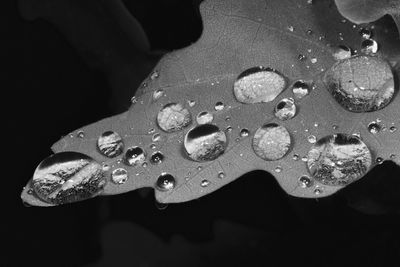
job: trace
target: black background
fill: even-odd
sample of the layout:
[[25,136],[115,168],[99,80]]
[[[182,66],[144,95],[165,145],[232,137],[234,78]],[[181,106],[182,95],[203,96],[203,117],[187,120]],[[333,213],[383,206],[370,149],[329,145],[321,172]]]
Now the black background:
[[[399,168],[390,163],[380,165],[360,181],[327,198],[315,200],[293,198],[285,194],[270,175],[264,172],[252,172],[214,193],[194,201],[169,206],[161,210],[156,207],[152,192],[144,191],[93,199],[73,204],[51,208],[24,207],[20,199],[21,190],[32,175],[37,164],[51,153],[50,146],[62,136],[74,129],[114,114],[115,110],[109,100],[112,92],[103,73],[89,68],[59,31],[43,20],[25,21],[19,16],[16,4],[11,2],[3,11],[1,55],[2,73],[3,144],[2,208],[1,240],[2,244],[0,266],[127,266],[283,266],[289,264],[301,264],[327,266],[349,265],[364,266],[394,266],[400,264],[399,219],[394,210],[399,204]],[[199,37],[202,29],[197,7],[199,1],[154,1],[126,1],[129,9],[141,23],[148,36],[153,50],[170,50],[187,46]]]

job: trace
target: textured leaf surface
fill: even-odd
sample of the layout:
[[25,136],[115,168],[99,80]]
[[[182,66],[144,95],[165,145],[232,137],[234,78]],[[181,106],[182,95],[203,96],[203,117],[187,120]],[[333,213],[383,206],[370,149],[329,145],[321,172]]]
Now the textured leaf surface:
[[[390,155],[398,155],[393,159],[398,165],[400,161],[400,129],[392,133],[387,129],[391,126],[400,127],[400,99],[397,92],[392,102],[385,108],[379,111],[366,113],[354,113],[344,110],[330,95],[321,81],[322,74],[335,63],[332,53],[335,45],[343,44],[359,50],[361,41],[358,28],[343,20],[332,1],[315,1],[311,5],[307,1],[211,0],[202,3],[201,7],[204,29],[201,38],[190,47],[167,54],[154,69],[160,75],[154,79],[147,79],[136,94],[137,101],[128,111],[76,130],[59,141],[51,148],[56,152],[77,150],[111,166],[111,170],[122,166],[128,170],[130,177],[125,184],[119,185],[110,182],[105,186],[104,195],[118,194],[144,187],[154,187],[158,176],[165,171],[176,177],[177,183],[173,190],[164,192],[155,189],[156,199],[160,202],[182,202],[198,198],[214,191],[252,170],[264,170],[272,173],[282,188],[290,195],[302,197],[323,197],[335,193],[340,187],[318,185],[323,189],[321,194],[314,195],[315,186],[306,189],[299,187],[298,178],[308,173],[305,162],[293,159],[293,155],[306,156],[312,144],[306,140],[310,134],[319,138],[335,133],[359,133],[372,152],[374,158],[389,159]],[[314,82],[315,88],[308,96],[298,101],[298,113],[292,120],[280,121],[273,116],[274,107],[279,100],[285,97],[294,97],[289,87],[270,103],[240,104],[233,95],[233,84],[238,75],[246,69],[259,65],[276,69],[288,79],[289,84],[298,79]],[[228,144],[226,152],[214,161],[203,163],[194,162],[186,156],[183,150],[183,139],[188,130],[195,125],[195,116],[204,110],[214,113],[214,124],[223,129],[231,126],[233,131],[227,132]],[[118,132],[124,140],[125,148],[138,145],[145,150],[148,156],[155,151],[160,151],[166,156],[162,164],[132,167],[125,166],[120,160],[122,156],[112,159],[102,156],[96,148],[97,137],[107,130]],[[276,161],[265,161],[255,155],[251,146],[252,137],[257,128],[268,122],[274,122],[286,127],[292,136],[293,144],[286,157]],[[158,112],[164,105],[175,102],[180,103],[190,110],[193,122],[191,126],[174,133],[166,133],[159,129],[156,122]],[[398,57],[400,53],[400,42],[384,29],[376,27],[374,37],[380,44],[378,55],[395,65],[395,73],[399,73]],[[375,135],[368,132],[367,124],[377,119],[381,120],[386,129]],[[153,133],[152,129],[162,136],[155,149],[150,148]],[[153,101],[153,91],[163,89],[165,93],[158,101]],[[250,130],[249,137],[238,137],[242,127]],[[213,108],[219,100],[226,106],[223,110],[217,111]],[[77,138],[77,131],[84,131],[85,138]],[[203,179],[210,182],[208,186],[201,186]],[[197,102],[192,108],[188,104],[188,100]],[[305,60],[299,60],[299,55],[305,55]],[[220,172],[225,174],[223,178],[217,177]],[[274,171],[279,165],[281,172]]]

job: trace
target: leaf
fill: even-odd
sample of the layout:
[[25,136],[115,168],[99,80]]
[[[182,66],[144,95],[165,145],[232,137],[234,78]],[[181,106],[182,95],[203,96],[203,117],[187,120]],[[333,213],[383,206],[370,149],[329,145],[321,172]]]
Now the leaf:
[[[253,170],[264,170],[273,174],[284,191],[293,196],[309,198],[325,197],[343,188],[338,186],[316,185],[305,189],[299,186],[298,177],[309,174],[305,162],[293,159],[293,155],[306,156],[312,145],[307,140],[308,136],[315,135],[318,139],[337,132],[350,134],[359,133],[372,152],[374,159],[381,157],[387,161],[391,155],[398,155],[390,159],[399,164],[400,139],[398,131],[383,130],[375,135],[368,132],[367,125],[378,118],[387,129],[391,126],[400,127],[400,113],[398,92],[388,107],[374,112],[356,113],[345,110],[336,102],[326,88],[322,80],[323,74],[336,63],[333,54],[336,46],[341,44],[359,50],[362,39],[358,33],[359,28],[345,22],[332,1],[320,1],[310,4],[306,1],[280,0],[263,1],[259,0],[210,0],[202,3],[200,7],[203,21],[203,34],[196,43],[186,48],[172,52],[163,57],[139,89],[134,102],[128,111],[76,130],[59,141],[52,148],[54,152],[71,151],[80,152],[110,166],[112,170],[123,166],[128,172],[130,178],[123,184],[107,183],[102,194],[107,195],[118,194],[145,187],[156,187],[157,178],[163,173],[171,174],[177,181],[173,190],[155,190],[155,196],[158,202],[165,203],[181,202],[199,198],[216,190]],[[233,84],[240,73],[255,66],[271,67],[283,74],[290,84],[299,79],[312,82],[315,87],[310,94],[297,102],[298,114],[290,120],[280,121],[273,115],[274,107],[280,99],[294,96],[289,87],[270,103],[243,104],[237,101],[233,93]],[[212,161],[201,163],[191,160],[183,151],[183,140],[186,133],[195,125],[194,117],[203,110],[214,114],[213,123],[221,129],[232,128],[227,134],[228,144],[225,153]],[[161,151],[166,158],[159,164],[147,164],[147,166],[129,167],[120,162],[123,155],[110,159],[100,154],[96,148],[97,139],[104,131],[118,132],[124,141],[125,147],[140,146],[149,155],[155,151]],[[287,128],[294,143],[286,156],[277,161],[266,161],[256,156],[251,145],[254,132],[261,126],[272,121]],[[192,125],[177,132],[168,133],[161,130],[156,123],[158,113],[162,107],[170,103],[180,103],[191,111]],[[388,40],[383,28],[374,29],[374,36],[380,45],[379,56],[390,61],[399,75],[398,56],[400,52],[400,41],[391,39],[391,44],[381,43],[380,40]],[[150,148],[153,133],[159,133],[162,140],[155,142],[156,149]],[[251,135],[239,138],[239,131],[244,128],[249,129]],[[165,92],[156,102],[153,98],[154,92],[161,89]],[[224,109],[215,111],[215,103],[224,102]],[[33,203],[31,197],[23,193],[25,201]],[[323,191],[317,195],[313,192],[318,186]],[[85,133],[84,139],[77,136],[80,130]],[[196,101],[192,108],[187,101]]]

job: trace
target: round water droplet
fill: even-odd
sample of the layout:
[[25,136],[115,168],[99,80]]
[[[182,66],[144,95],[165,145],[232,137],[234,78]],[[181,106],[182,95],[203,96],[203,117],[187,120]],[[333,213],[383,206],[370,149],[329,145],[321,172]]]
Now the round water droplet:
[[222,102],[217,102],[215,105],[214,109],[217,111],[219,111],[223,110],[225,106],[224,105]]
[[270,123],[265,125],[261,127],[255,132],[252,143],[253,149],[257,156],[265,160],[277,160],[283,158],[289,150],[291,146],[291,140],[290,135],[286,128],[282,126],[278,125],[274,123]]
[[390,132],[393,133],[397,130],[396,126],[391,126],[389,129]]
[[299,178],[299,183],[302,188],[307,188],[312,186],[313,184],[313,183],[310,177],[304,175]]
[[368,124],[368,131],[373,134],[376,134],[380,132],[382,128],[380,124],[374,121]]
[[323,192],[322,188],[318,188],[320,187],[314,189],[314,194],[319,195],[323,193]]
[[310,29],[309,29],[305,32],[309,35],[312,35],[313,33],[314,32]]
[[294,102],[293,98],[284,98],[277,103],[275,107],[274,112],[275,117],[281,120],[287,120],[293,118],[296,114],[296,106]]
[[269,68],[261,67],[254,67],[244,71],[239,75],[234,84],[234,94],[236,98],[239,102],[246,103],[250,103],[269,102],[273,100],[285,89],[286,85],[286,80],[282,75],[275,71]]
[[333,57],[337,60],[343,60],[351,57],[352,56],[352,52],[350,47],[344,45],[340,45],[334,50],[333,55]]
[[278,173],[282,172],[282,167],[280,166],[278,166],[273,170]]
[[61,152],[50,156],[41,162],[36,169],[32,179],[32,187],[37,196],[46,202],[58,205],[59,204],[69,203],[87,199],[98,195],[102,190],[106,182],[102,166],[90,157],[84,154],[76,152]]
[[314,57],[310,59],[311,63],[315,64],[316,62],[317,64],[317,58]]
[[305,55],[301,54],[299,54],[297,58],[299,59],[297,60],[304,61],[307,57]]
[[168,191],[172,190],[175,186],[176,185],[176,181],[174,177],[170,174],[166,173],[162,173],[158,178],[156,182],[156,188],[161,191]]
[[150,149],[156,149],[156,145],[153,143],[151,144],[150,145]]
[[201,162],[204,161],[209,161],[213,160],[217,158],[222,154],[223,154],[227,145],[227,139],[225,133],[218,128],[217,126],[209,124],[204,124],[195,127],[188,132],[185,137],[184,142],[184,147],[188,155],[192,160]]
[[322,138],[315,143],[309,152],[307,164],[309,171],[315,180],[327,185],[339,186],[343,186],[359,179],[367,172],[371,165],[371,154],[369,148],[361,140],[361,139],[353,135],[343,134],[339,133]]
[[240,133],[240,137],[247,137],[249,134],[249,130],[245,128],[241,129]]
[[150,158],[150,162],[153,164],[158,164],[162,163],[162,162],[164,159],[164,155],[159,151],[157,151],[152,154]]
[[221,172],[218,173],[218,178],[223,179],[225,177],[225,173],[221,171]]
[[146,155],[142,148],[141,148],[137,146],[133,146],[133,147],[128,148],[124,156],[124,163],[130,166],[136,166],[141,164],[145,161],[146,157]]
[[159,112],[157,116],[157,122],[159,126],[163,131],[168,132],[173,132],[178,131],[189,125],[191,122],[191,116],[190,112],[179,103],[171,103],[164,106]]
[[124,184],[128,179],[128,173],[126,169],[122,168],[118,168],[114,170],[113,170],[111,174],[111,180],[116,184]]
[[206,187],[210,185],[210,181],[208,180],[202,180],[200,185],[202,186],[200,187]]
[[101,154],[102,154],[107,157],[111,158],[115,157],[119,155],[123,152],[123,149],[124,145],[122,139],[118,133],[111,131],[106,131],[98,138],[97,143],[97,147]]
[[378,44],[375,40],[371,39],[367,39],[363,41],[362,40],[361,47],[361,52],[367,54],[373,54],[377,53],[379,46],[378,48]]
[[155,133],[152,137],[152,141],[154,142],[158,142],[161,138],[161,135],[159,133]]
[[77,133],[77,137],[80,138],[84,138],[85,137],[85,133],[82,131],[78,131]]
[[372,36],[372,32],[370,30],[363,28],[361,29],[360,29],[359,33],[362,38],[365,39],[370,39]]
[[308,142],[313,144],[316,143],[317,140],[315,136],[313,135],[309,135],[307,138]]
[[384,160],[383,159],[382,157],[377,157],[376,160],[377,165],[378,164],[382,164]]
[[154,80],[158,78],[159,76],[159,72],[156,70],[155,70],[151,73],[150,78],[152,80]]
[[161,98],[164,94],[164,90],[160,89],[158,89],[154,91],[153,94],[153,101],[156,101]]
[[294,82],[292,86],[292,91],[294,95],[297,99],[300,99],[304,97],[309,94],[310,88],[310,86],[302,80],[297,80],[299,81]]
[[325,74],[324,81],[328,90],[339,104],[346,109],[353,112],[367,112],[379,110],[385,107],[390,101],[394,94],[394,78],[389,64],[385,61],[377,57],[365,56],[356,56],[351,58],[340,61],[333,65]]
[[292,158],[293,160],[298,161],[300,157],[299,156],[298,154],[294,154]]
[[198,124],[205,124],[210,123],[212,122],[214,117],[213,114],[206,111],[202,111],[204,112],[201,112],[197,115],[196,120]]

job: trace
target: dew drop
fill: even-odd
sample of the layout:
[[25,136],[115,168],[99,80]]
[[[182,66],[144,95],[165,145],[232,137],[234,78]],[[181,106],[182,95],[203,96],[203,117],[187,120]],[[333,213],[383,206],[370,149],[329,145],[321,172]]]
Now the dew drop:
[[372,32],[370,30],[363,28],[361,29],[360,29],[359,33],[362,38],[365,39],[370,39],[372,36]]
[[85,136],[85,135],[84,131],[78,131],[77,136],[79,138],[84,138]]
[[148,165],[148,163],[146,162],[144,162],[140,165],[144,168],[146,168]]
[[369,122],[367,129],[368,127],[368,131],[373,134],[376,134],[380,132],[382,128],[380,124],[374,121],[370,123]]
[[164,90],[160,89],[158,89],[154,91],[153,94],[153,101],[156,101],[161,98],[164,94]]
[[194,100],[189,100],[187,101],[189,106],[190,107],[194,107],[196,103]]
[[292,158],[294,161],[298,161],[300,157],[299,156],[298,154],[294,154]]
[[291,32],[295,31],[294,30],[294,27],[291,25],[286,28]]
[[150,78],[152,80],[154,80],[158,78],[159,76],[159,72],[156,70],[155,70],[151,73]]
[[102,169],[104,172],[109,171],[111,167],[107,164],[103,163],[105,164],[102,164]]
[[323,193],[323,192],[322,188],[317,187],[317,188],[314,189],[314,194],[319,195],[322,193]]
[[304,61],[306,58],[306,56],[302,54],[299,54],[297,58],[299,59],[297,60]]
[[157,116],[157,121],[158,125],[163,131],[168,132],[175,132],[180,130],[187,126],[191,123],[191,116],[190,112],[179,103],[171,103],[164,106],[159,112]]
[[377,157],[376,160],[377,165],[378,164],[382,164],[384,160],[383,159],[382,157]]
[[113,170],[111,174],[111,180],[116,184],[124,184],[128,179],[128,173],[126,169],[122,168],[118,168],[114,170]]
[[282,172],[282,167],[280,166],[278,166],[273,170],[278,173]]
[[305,32],[309,35],[312,35],[313,33],[314,32],[310,29],[309,29]]
[[240,137],[247,137],[249,134],[249,130],[245,128],[243,128],[242,130],[241,128],[240,134],[239,132]]
[[84,154],[76,152],[62,152],[52,155],[42,161],[35,170],[32,180],[32,187],[37,196],[44,201],[50,203],[58,205],[68,203],[84,200],[98,195],[102,190],[106,182],[102,166],[90,157]]
[[146,155],[142,148],[141,148],[137,146],[133,146],[133,147],[128,148],[124,156],[124,163],[129,166],[136,166],[141,164],[145,161]]
[[132,96],[131,99],[131,104],[133,104],[137,103],[137,99],[136,96]]
[[390,132],[393,133],[397,130],[396,126],[391,126],[389,129]]
[[352,53],[351,50],[352,49],[347,46],[343,45],[339,45],[334,51],[333,53],[333,57],[337,60],[343,60],[351,57]]
[[223,179],[225,177],[225,173],[221,171],[221,172],[218,173],[218,178]]
[[355,181],[362,177],[367,172],[371,165],[371,154],[369,148],[357,136],[339,133],[321,138],[312,147],[308,154],[307,168],[314,179],[326,185],[339,186],[343,186]]
[[313,184],[313,183],[310,177],[304,175],[299,178],[299,183],[302,188],[307,188],[312,186]]
[[293,98],[284,98],[277,103],[275,107],[274,112],[275,117],[283,121],[286,120],[293,118],[296,114],[296,106],[294,102]]
[[225,106],[224,105],[222,102],[217,102],[215,105],[214,109],[217,111],[219,111],[223,110]]
[[366,56],[356,56],[351,58],[340,61],[333,65],[325,74],[324,81],[328,90],[339,104],[346,109],[353,112],[367,112],[379,110],[385,107],[390,101],[394,94],[394,78],[389,64],[382,59],[376,57]]
[[311,63],[315,64],[316,62],[317,64],[317,58],[314,57],[310,59]]
[[292,91],[294,95],[297,99],[300,99],[304,97],[309,94],[310,88],[310,86],[302,80],[298,80],[294,82],[292,86]]
[[228,127],[227,126],[225,130],[226,132],[230,132],[234,129],[230,126],[229,126]]
[[361,47],[361,52],[365,54],[373,54],[377,53],[379,46],[378,48],[378,44],[375,40],[371,39],[367,39],[363,41],[362,40]]
[[206,180],[202,180],[200,185],[202,186],[200,187],[206,187],[210,185],[210,181],[205,179]]
[[160,191],[168,191],[172,190],[175,186],[176,185],[176,181],[174,177],[170,174],[166,173],[162,173],[158,178],[156,182],[156,188]]
[[192,129],[185,135],[184,144],[185,151],[192,160],[200,162],[213,160],[217,158],[222,154],[223,154],[227,145],[227,139],[225,133],[218,128],[217,126],[209,124],[204,124],[195,127]]
[[153,164],[158,164],[162,163],[164,159],[164,155],[159,151],[157,151],[152,154],[150,158],[150,162]]
[[213,114],[206,111],[203,111],[201,112],[197,115],[196,120],[198,124],[205,124],[210,123],[212,122],[214,118]]
[[396,158],[396,154],[390,154],[389,158],[391,159],[395,159]]
[[156,149],[156,145],[153,143],[151,144],[150,145],[150,149]]
[[100,153],[105,156],[111,158],[118,156],[123,152],[124,145],[122,139],[118,133],[111,131],[106,131],[98,138],[97,143],[97,147]]
[[313,144],[316,143],[317,140],[315,136],[313,135],[309,135],[307,138],[308,142]]
[[255,132],[252,143],[253,149],[256,155],[265,160],[277,160],[283,158],[289,150],[291,146],[291,140],[290,135],[286,128],[282,126],[278,125],[274,123],[269,123],[261,127]]
[[156,131],[155,130],[154,128],[150,128],[148,131],[148,134],[152,134]]
[[234,84],[234,94],[236,98],[239,102],[246,103],[252,103],[269,102],[273,100],[285,89],[286,85],[286,80],[282,75],[275,71],[271,69],[260,66],[261,67],[254,67],[246,70],[239,75]]
[[154,135],[153,133],[152,140],[153,142],[157,142],[161,139],[161,135],[159,133],[155,133]]

